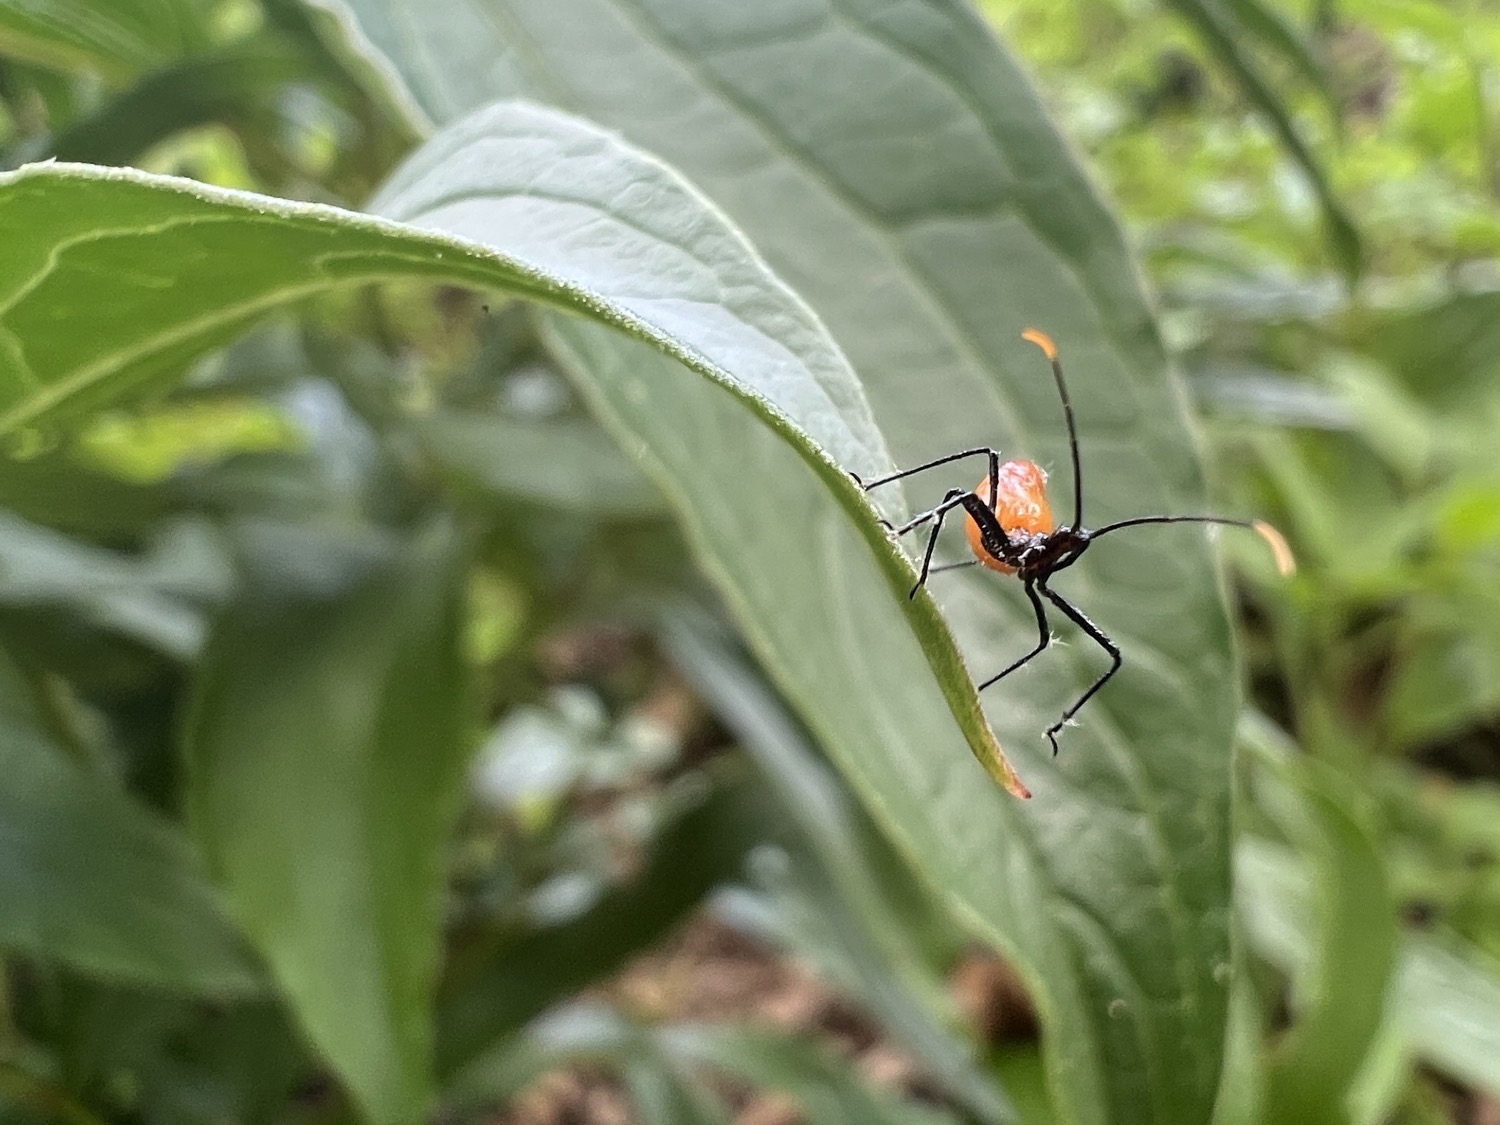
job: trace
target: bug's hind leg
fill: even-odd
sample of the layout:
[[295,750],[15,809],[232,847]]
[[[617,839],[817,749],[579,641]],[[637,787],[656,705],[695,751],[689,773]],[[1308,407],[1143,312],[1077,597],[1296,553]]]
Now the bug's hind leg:
[[1104,632],[1080,611],[1055,592],[1041,584],[1041,593],[1102,648],[1111,657],[1111,665],[1061,716],[1045,733],[1052,746],[1054,757],[1058,751],[1057,734],[1074,716],[1119,670],[1123,663],[1121,651]]
[[1034,610],[1038,629],[1038,642],[1033,649],[1000,672],[978,685],[977,690],[982,691],[996,683],[1029,662],[1047,648],[1051,641],[1051,634],[1043,606],[1032,582],[1028,581],[1023,586]]

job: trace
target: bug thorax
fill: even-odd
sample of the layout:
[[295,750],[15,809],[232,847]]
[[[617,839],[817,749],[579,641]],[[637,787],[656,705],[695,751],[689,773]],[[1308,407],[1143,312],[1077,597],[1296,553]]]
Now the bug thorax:
[[1043,535],[1032,536],[1019,540],[1012,536],[1013,568],[1022,578],[1041,578],[1064,566],[1071,564],[1089,545],[1091,534],[1086,528],[1061,527]]

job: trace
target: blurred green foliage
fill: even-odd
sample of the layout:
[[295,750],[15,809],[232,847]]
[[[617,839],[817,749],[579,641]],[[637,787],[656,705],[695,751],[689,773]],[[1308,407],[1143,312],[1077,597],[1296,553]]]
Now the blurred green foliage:
[[[723,565],[694,570],[711,533],[661,488],[673,451],[628,409],[664,360],[605,346],[507,299],[410,279],[321,292],[216,351],[170,353],[152,395],[125,394],[72,427],[12,431],[0,471],[0,1121],[489,1120],[560,1066],[602,1076],[643,1122],[727,1122],[753,1091],[781,1091],[809,1122],[1202,1120],[1229,1122],[1479,1120],[1500,1101],[1500,142],[1500,7],[1418,0],[985,1],[985,12],[1120,213],[1159,302],[1160,329],[1201,413],[1216,509],[1271,518],[1295,545],[1302,570],[1283,586],[1251,544],[1228,538],[1248,688],[1237,737],[1233,892],[1179,857],[1208,949],[1231,909],[1242,940],[1228,964],[1190,964],[1159,1007],[1099,1001],[1115,978],[1037,957],[1027,912],[1071,919],[1069,955],[1140,956],[1173,855],[1119,896],[1073,902],[1065,874],[1139,842],[1103,768],[1021,759],[1065,791],[993,825],[943,825],[1011,848],[972,878],[1005,883],[979,909],[897,802],[940,808],[861,774],[775,662]],[[291,0],[0,0],[0,157],[8,168],[51,157],[177,174],[284,198],[364,207],[455,88],[403,88],[347,30],[360,10],[377,39],[379,6]],[[883,1083],[819,1038],[651,1005],[608,982],[702,910],[814,973],[911,1064],[915,1079]],[[946,76],[1005,72],[958,5],[926,12],[963,34],[935,36],[877,4],[854,7]],[[676,7],[675,57],[708,69],[715,36],[756,40],[753,9],[705,1]],[[614,77],[648,100],[656,72],[597,63],[584,21],[539,37],[582,60],[578,102],[624,100]],[[774,262],[840,335],[841,307],[825,294],[891,279],[820,275],[793,226]],[[1194,1009],[1222,1072],[1152,1073],[1177,1009]],[[891,210],[859,233],[895,240],[918,136],[885,173]],[[995,945],[1022,973],[978,1012],[960,983],[976,965],[1000,980]],[[1088,280],[1125,289],[1105,226],[1070,233],[1100,252]],[[1152,683],[1117,694],[1116,726],[1150,717]],[[1218,810],[1210,767],[1202,790],[1183,781],[1184,821]],[[815,131],[800,139],[840,174],[848,153]],[[672,123],[686,150],[713,151],[716,135]],[[454,20],[452,76],[479,33]],[[129,284],[150,285],[153,243],[143,239]],[[1214,665],[1213,623],[1184,644]],[[894,114],[904,93],[853,89]],[[30,393],[6,351],[7,395]],[[1190,990],[1196,973],[1224,987],[1213,1000]]]

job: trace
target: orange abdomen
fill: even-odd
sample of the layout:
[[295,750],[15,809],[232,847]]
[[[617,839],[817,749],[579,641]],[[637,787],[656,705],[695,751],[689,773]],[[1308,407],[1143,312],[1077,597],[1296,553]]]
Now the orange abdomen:
[[[997,494],[993,501],[989,495],[988,473],[975,488],[975,493],[994,510],[1001,525],[1007,532],[1025,535],[1047,535],[1055,528],[1045,493],[1046,475],[1036,464],[1018,460],[1004,463],[999,467]],[[1015,573],[1015,569],[985,551],[977,524],[966,513],[965,530],[970,549],[982,565],[1003,573]]]

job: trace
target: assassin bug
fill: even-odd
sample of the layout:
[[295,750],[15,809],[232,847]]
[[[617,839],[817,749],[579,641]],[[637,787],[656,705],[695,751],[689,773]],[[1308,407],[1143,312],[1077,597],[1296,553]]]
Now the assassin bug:
[[[855,480],[865,491],[951,462],[982,456],[988,459],[988,473],[973,490],[951,489],[937,506],[891,531],[898,537],[931,522],[918,581],[909,594],[912,598],[934,572],[979,564],[997,572],[1018,575],[1035,614],[1038,631],[1036,647],[978,686],[980,692],[1024,666],[1048,647],[1052,639],[1042,599],[1050,602],[1108,654],[1111,666],[1045,731],[1055,756],[1058,750],[1057,734],[1122,667],[1122,652],[1106,633],[1048,585],[1053,575],[1073,565],[1095,540],[1120,529],[1150,524],[1197,523],[1243,527],[1258,533],[1271,547],[1279,571],[1286,577],[1296,569],[1292,553],[1281,533],[1265,522],[1206,515],[1148,515],[1117,521],[1095,529],[1085,529],[1082,519],[1083,500],[1079,448],[1073,409],[1056,346],[1050,337],[1037,329],[1026,329],[1021,338],[1039,347],[1050,364],[1065,416],[1072,465],[1074,509],[1070,524],[1055,526],[1045,491],[1046,475],[1038,465],[1024,460],[1000,461],[997,451],[987,447],[970,448],[870,482]],[[959,506],[964,510],[966,537],[975,559],[933,568],[932,559],[945,516]]]

